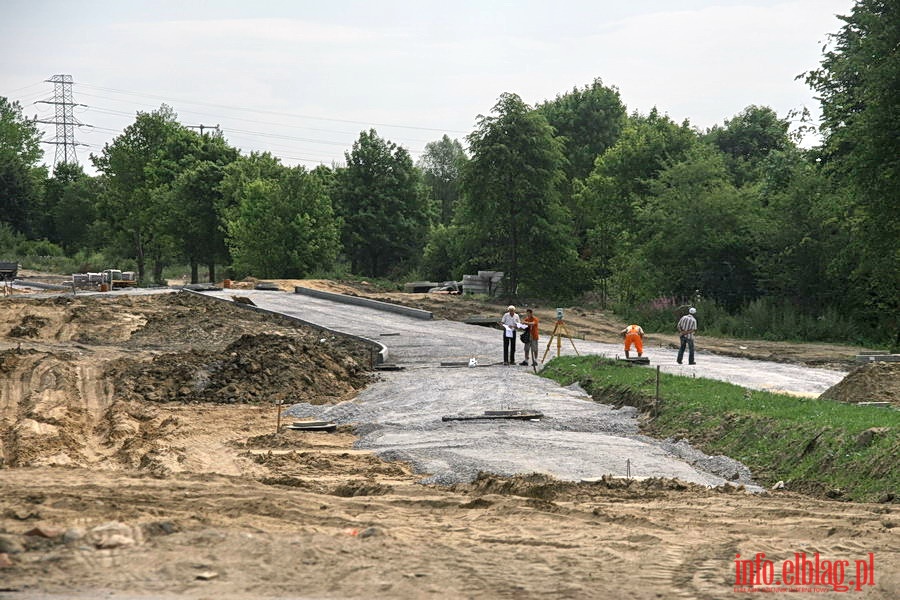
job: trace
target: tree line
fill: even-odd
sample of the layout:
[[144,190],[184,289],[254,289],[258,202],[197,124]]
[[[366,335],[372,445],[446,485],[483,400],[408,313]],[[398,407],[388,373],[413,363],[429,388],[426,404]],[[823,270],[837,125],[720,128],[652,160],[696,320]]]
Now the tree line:
[[288,167],[269,153],[240,154],[219,132],[200,134],[184,126],[169,106],[142,113],[90,160],[99,175],[89,176],[76,164],[58,164],[51,174],[42,165],[37,124],[22,117],[21,107],[0,96],[0,253],[57,253],[83,259],[98,255],[132,259],[142,282],[160,281],[167,265],[189,264],[193,281],[222,278],[215,270],[223,265],[230,277],[297,278],[334,273],[389,278],[457,279],[480,269],[504,270],[507,295],[561,301],[590,298],[646,322],[669,320],[672,310],[685,303],[704,303],[706,316],[723,332],[737,335],[900,343],[900,188],[897,180],[900,157],[900,64],[895,49],[900,37],[897,3],[859,0],[818,67],[804,78],[819,95],[823,114],[821,146],[804,150],[788,116],[780,117],[769,107],[753,105],[705,132],[657,112],[628,112],[616,89],[598,80],[531,107],[514,93],[504,93],[462,142],[445,136],[429,144],[415,165],[408,151],[371,130],[362,131],[339,166]]

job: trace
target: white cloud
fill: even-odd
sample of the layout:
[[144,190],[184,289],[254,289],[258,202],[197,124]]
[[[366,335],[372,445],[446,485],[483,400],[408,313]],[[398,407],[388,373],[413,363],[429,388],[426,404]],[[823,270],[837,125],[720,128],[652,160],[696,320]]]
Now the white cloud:
[[[14,0],[9,20],[0,24],[0,93],[36,83],[55,73],[69,73],[86,86],[74,90],[86,94],[76,100],[92,106],[82,115],[85,122],[113,129],[129,124],[136,110],[149,110],[168,100],[186,123],[219,123],[227,130],[251,130],[333,142],[328,144],[255,137],[260,149],[268,142],[293,147],[293,154],[339,160],[366,123],[385,123],[460,131],[471,130],[478,114],[488,114],[502,92],[515,92],[532,105],[598,79],[619,89],[627,108],[645,113],[654,105],[677,121],[685,119],[704,129],[729,118],[750,104],[769,105],[781,115],[805,105],[818,114],[810,89],[795,76],[818,65],[825,36],[841,27],[835,12],[848,12],[854,0],[703,0],[622,2],[560,0],[555,3],[528,1],[514,3],[462,1],[454,3],[387,1],[353,4],[352,10],[340,5],[262,1],[212,12],[186,2],[120,3],[77,5],[78,26],[67,26],[65,13]],[[439,131],[377,126],[381,134],[413,149],[441,136]],[[56,30],[52,43],[34,44],[36,32]],[[348,123],[289,117],[282,113],[364,122]],[[85,136],[97,140],[98,131]]]

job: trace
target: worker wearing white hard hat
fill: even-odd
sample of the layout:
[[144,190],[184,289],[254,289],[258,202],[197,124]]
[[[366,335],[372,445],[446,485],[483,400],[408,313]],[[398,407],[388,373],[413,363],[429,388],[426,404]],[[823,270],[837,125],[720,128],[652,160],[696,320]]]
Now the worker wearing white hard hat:
[[692,306],[686,315],[682,316],[677,323],[677,328],[680,338],[680,345],[677,357],[677,363],[681,365],[686,347],[689,352],[689,365],[695,365],[694,335],[697,329],[697,321],[695,317],[696,309]]

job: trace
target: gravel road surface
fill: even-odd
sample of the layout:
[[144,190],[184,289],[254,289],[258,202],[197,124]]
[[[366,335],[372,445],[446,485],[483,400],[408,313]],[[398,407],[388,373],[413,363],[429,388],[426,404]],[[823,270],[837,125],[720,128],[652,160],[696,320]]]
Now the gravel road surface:
[[[384,458],[408,461],[429,477],[425,481],[445,484],[472,480],[480,470],[505,475],[534,472],[546,473],[567,481],[604,476],[671,477],[707,485],[720,485],[729,481],[753,487],[749,470],[738,462],[723,456],[709,457],[685,444],[653,440],[639,434],[635,410],[627,406],[619,410],[593,402],[583,390],[565,388],[534,374],[530,367],[502,365],[502,332],[493,329],[444,320],[423,320],[376,309],[283,292],[226,290],[204,293],[228,300],[236,293],[249,298],[260,308],[290,315],[321,326],[378,341],[389,348],[389,360],[405,369],[380,373],[380,380],[351,401],[329,406],[298,404],[288,410],[287,415],[358,424],[359,447],[371,449]],[[698,353],[696,366],[676,365],[674,349],[646,348],[645,354],[665,371],[729,381],[752,389],[784,391],[807,396],[817,395],[844,377],[842,372]],[[544,414],[540,420],[498,420],[442,421],[443,416],[483,414],[486,410],[531,409]],[[613,357],[622,353],[621,345],[573,340],[579,353]],[[543,324],[539,357],[545,353],[552,324]],[[576,354],[571,342],[564,338],[562,356]],[[445,366],[466,363],[474,357],[479,367]],[[546,356],[548,361],[557,354],[555,341]]]

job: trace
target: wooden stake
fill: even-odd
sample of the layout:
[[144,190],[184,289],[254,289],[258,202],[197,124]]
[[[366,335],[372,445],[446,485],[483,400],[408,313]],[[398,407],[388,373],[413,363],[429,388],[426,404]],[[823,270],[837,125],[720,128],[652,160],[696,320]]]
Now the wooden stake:
[[277,414],[276,427],[276,434],[280,433],[281,410],[280,408],[283,402],[281,399],[277,399],[275,403],[276,407]]
[[656,370],[656,381],[655,404],[654,411],[657,418],[659,413],[660,391],[660,365],[657,365]]

